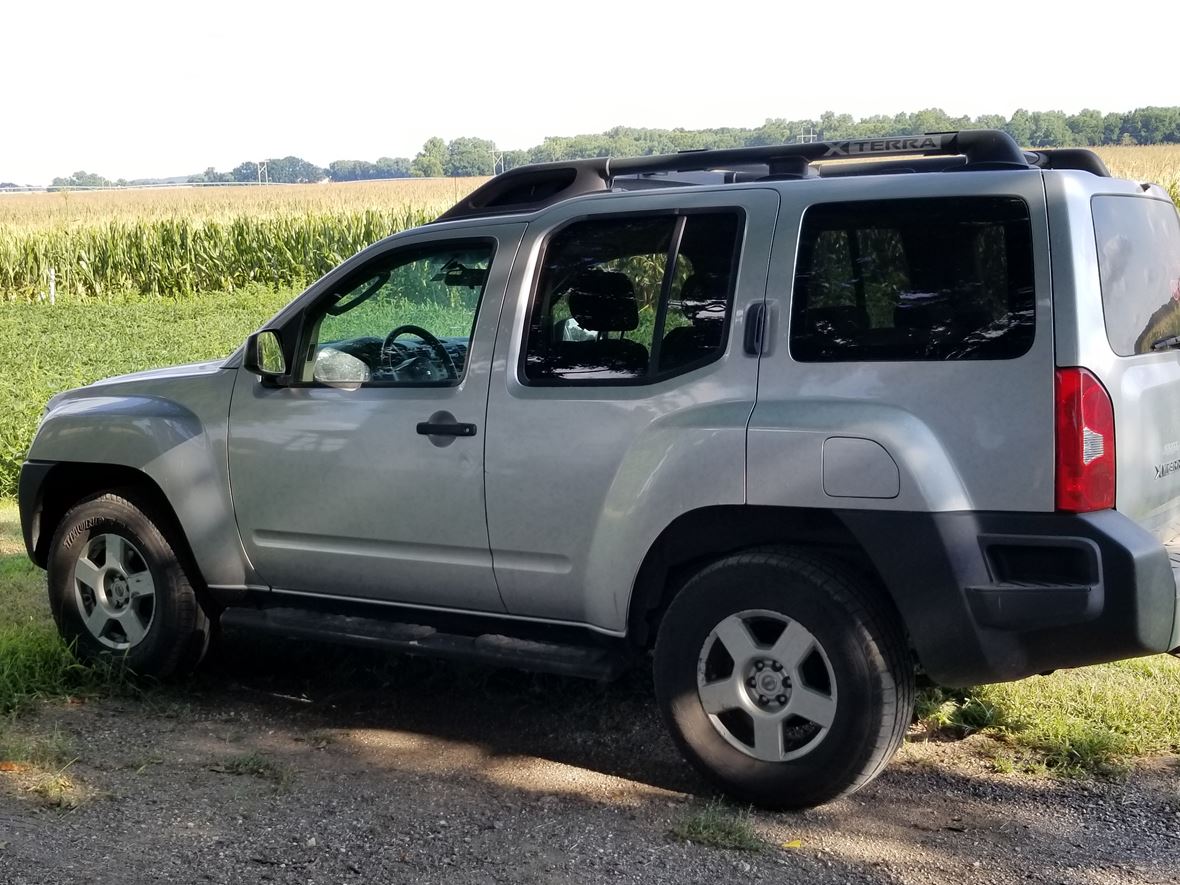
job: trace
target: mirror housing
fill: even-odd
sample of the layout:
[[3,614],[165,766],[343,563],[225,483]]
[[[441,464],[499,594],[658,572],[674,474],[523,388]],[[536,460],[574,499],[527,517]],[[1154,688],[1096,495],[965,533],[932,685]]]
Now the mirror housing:
[[276,331],[268,329],[251,334],[246,340],[243,364],[247,371],[259,375],[263,383],[278,386],[288,383],[291,377],[287,374],[286,362],[279,337]]

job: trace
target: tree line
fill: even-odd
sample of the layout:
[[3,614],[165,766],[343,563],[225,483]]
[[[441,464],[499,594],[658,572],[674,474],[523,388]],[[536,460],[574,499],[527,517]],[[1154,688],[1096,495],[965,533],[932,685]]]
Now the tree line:
[[[1005,130],[1019,145],[1036,148],[1047,147],[1180,143],[1180,106],[1176,107],[1146,107],[1123,113],[1088,109],[1075,113],[1018,110],[1011,115],[952,116],[937,108],[893,115],[876,115],[857,119],[850,115],[826,112],[817,119],[769,119],[757,128],[721,128],[697,130],[617,127],[598,134],[548,137],[531,149],[499,151],[492,140],[466,136],[447,141],[437,137],[429,138],[415,157],[382,157],[375,160],[336,160],[322,168],[295,156],[244,162],[226,173],[211,168],[187,178],[188,182],[268,182],[289,183],[427,177],[459,177],[491,174],[525,164],[602,156],[635,156],[698,149],[720,149],[796,142],[802,140],[840,140],[980,128]],[[53,187],[102,186],[129,182],[112,182],[90,173],[79,172],[70,177],[53,179]]]

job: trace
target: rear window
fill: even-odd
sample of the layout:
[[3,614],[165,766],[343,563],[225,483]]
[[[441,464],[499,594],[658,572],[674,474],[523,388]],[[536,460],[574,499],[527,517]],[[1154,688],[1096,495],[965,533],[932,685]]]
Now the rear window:
[[1127,356],[1152,352],[1152,343],[1180,334],[1180,216],[1172,203],[1149,198],[1128,196],[1097,196],[1092,202],[1105,322],[1109,342],[1116,355]]
[[1032,345],[1035,328],[1031,227],[1027,205],[1017,198],[940,198],[821,204],[808,209],[803,219],[792,309],[790,344],[792,356],[802,362],[1008,359],[1024,355]]

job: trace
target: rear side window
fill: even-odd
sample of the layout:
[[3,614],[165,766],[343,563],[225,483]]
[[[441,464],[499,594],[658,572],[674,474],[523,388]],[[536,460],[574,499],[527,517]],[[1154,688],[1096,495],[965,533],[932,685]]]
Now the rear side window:
[[1180,216],[1172,203],[1143,197],[1119,196],[1097,196],[1092,202],[1106,330],[1110,346],[1120,357],[1152,352],[1152,343],[1180,334]]
[[1032,345],[1035,328],[1035,301],[1030,220],[1027,205],[1020,199],[983,197],[875,201],[823,204],[810,207],[803,218],[792,308],[790,346],[792,357],[801,362],[1009,359],[1024,355]]
[[724,351],[730,316],[742,217],[738,210],[707,213],[615,216],[576,222],[556,232],[547,244],[531,310],[523,371],[527,382],[552,385],[646,383],[703,366],[719,358]]

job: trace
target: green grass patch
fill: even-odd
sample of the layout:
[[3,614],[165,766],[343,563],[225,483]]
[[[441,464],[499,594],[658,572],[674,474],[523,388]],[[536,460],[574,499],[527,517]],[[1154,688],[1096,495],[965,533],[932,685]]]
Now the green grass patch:
[[753,852],[763,851],[768,843],[755,831],[750,811],[738,811],[721,802],[711,801],[675,822],[670,831],[672,837],[680,841],[716,848]]
[[287,767],[259,752],[253,752],[223,760],[209,768],[213,771],[238,776],[246,776],[271,782],[278,786],[286,786],[291,778],[291,772]]
[[257,287],[228,293],[218,293],[185,300],[155,299],[124,302],[94,300],[78,303],[0,303],[0,365],[5,366],[0,383],[0,498],[15,496],[19,470],[46,402],[53,394],[118,374],[228,356],[244,339],[297,294],[294,290],[275,291]]
[[128,685],[127,676],[116,663],[102,667],[89,667],[79,663],[60,638],[51,617],[46,596],[44,573],[27,559],[21,538],[17,508],[11,501],[0,500],[0,717],[20,711],[38,699],[90,694],[103,689]]
[[1037,676],[1014,683],[984,686],[963,691],[928,689],[919,697],[918,718],[930,732],[961,736],[982,731],[1000,742],[992,750],[998,769],[1047,770],[1066,775],[1116,774],[1126,769],[1135,758],[1180,752],[1180,660],[1164,655]]
[[45,734],[31,733],[19,727],[14,717],[10,716],[0,720],[0,765],[25,765],[42,768],[61,768],[76,758],[76,748],[71,738],[56,728],[51,732]]

